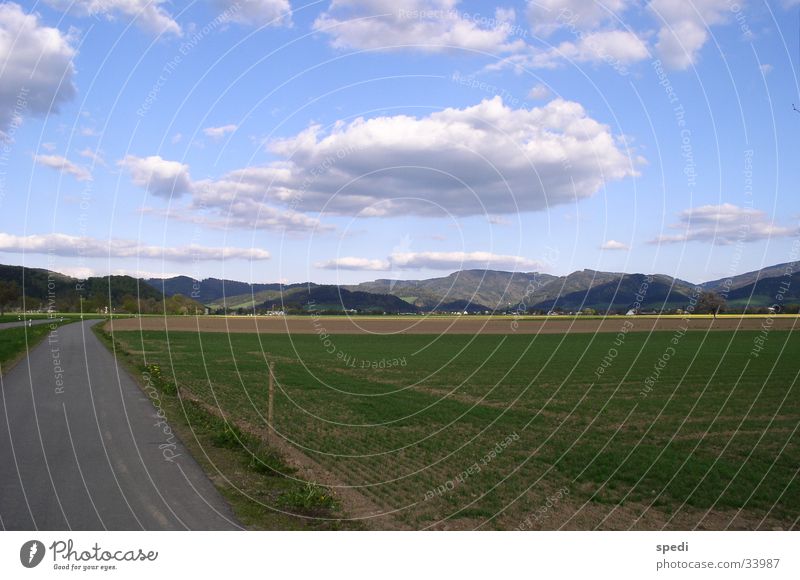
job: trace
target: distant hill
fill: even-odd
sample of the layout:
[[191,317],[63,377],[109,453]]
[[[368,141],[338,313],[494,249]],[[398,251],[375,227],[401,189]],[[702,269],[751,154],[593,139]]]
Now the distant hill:
[[519,309],[550,309],[543,305],[555,302],[559,297],[587,291],[594,287],[608,283],[618,279],[623,274],[586,269],[581,271],[577,271],[565,276],[554,277],[545,284],[538,287],[521,301]]
[[270,299],[259,305],[260,309],[269,310],[273,309],[308,312],[342,312],[346,310],[353,310],[363,313],[373,312],[380,313],[414,313],[418,311],[416,307],[401,299],[388,294],[379,294],[357,291],[351,291],[341,287],[329,285],[311,286],[295,287],[284,293],[282,297]]
[[[800,303],[800,272],[796,272],[789,276],[783,276],[784,268],[779,276],[760,279],[756,282],[736,289],[728,293],[727,301],[730,306],[771,306],[777,303],[783,305]],[[781,298],[777,299],[780,293]]]
[[186,275],[163,279],[155,278],[142,280],[144,283],[156,289],[168,297],[178,294],[194,298],[200,302],[206,304],[215,303],[226,297],[234,297],[267,291],[281,291],[281,284],[276,283],[266,284],[251,284],[244,282],[211,278],[196,280]]
[[[81,295],[89,307],[108,305],[119,309],[125,303],[132,309],[131,299],[138,297],[138,309],[143,312],[158,311],[159,302],[181,312],[199,310],[205,305],[215,312],[286,309],[297,312],[308,312],[310,303],[318,311],[340,312],[345,309],[366,312],[408,313],[419,312],[548,311],[554,309],[573,311],[589,308],[602,312],[626,311],[634,302],[646,274],[627,274],[586,269],[562,276],[532,272],[514,272],[472,269],[455,272],[447,276],[420,280],[399,280],[381,279],[354,285],[342,286],[302,283],[285,285],[276,283],[257,284],[213,278],[196,281],[188,276],[140,280],[126,276],[97,277],[82,281],[47,270],[27,268],[24,274],[25,294],[34,301],[46,299],[48,282],[53,284],[59,310],[78,310]],[[705,290],[726,293],[730,308],[762,308],[773,304],[789,264],[779,264],[756,271],[699,284]],[[654,274],[641,308],[645,310],[670,310],[686,306],[696,285],[667,275]],[[23,268],[18,266],[0,266],[0,281],[15,281],[22,288]],[[800,303],[800,280],[795,273],[783,298],[785,303]]]
[[794,272],[800,269],[800,265],[791,263],[782,263],[776,265],[738,275],[728,278],[723,278],[702,283],[701,286],[706,290],[718,292],[723,292],[726,286],[731,290],[735,290],[746,286],[751,285],[759,280],[764,279],[782,276],[788,267],[791,267]]
[[395,295],[420,308],[444,310],[443,304],[460,301],[466,304],[477,304],[489,309],[506,308],[521,301],[530,288],[554,280],[555,276],[547,274],[483,270],[462,270],[445,277],[422,280],[394,280],[382,279],[346,287],[351,290],[382,293]]
[[626,312],[638,302],[641,309],[661,311],[667,309],[684,308],[690,303],[690,294],[684,284],[676,284],[673,278],[661,275],[652,276],[651,280],[644,274],[626,274],[607,282],[558,296],[554,298],[534,304],[533,309],[545,311],[560,308],[566,311],[577,311],[587,308],[595,309],[600,313]]
[[113,308],[121,308],[126,297],[137,297],[141,300],[163,301],[163,295],[149,286],[141,283],[138,279],[128,276],[92,277],[82,280],[46,270],[13,266],[0,265],[0,281],[15,282],[27,299],[26,304],[29,309],[37,307],[40,301],[46,309],[51,300],[58,311],[80,311],[80,300],[84,300],[84,311],[90,311],[106,306]]

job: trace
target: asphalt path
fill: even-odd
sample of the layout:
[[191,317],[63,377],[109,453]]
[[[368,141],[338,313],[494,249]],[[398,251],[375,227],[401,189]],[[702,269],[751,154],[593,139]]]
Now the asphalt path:
[[[28,323],[28,321],[15,321],[13,322],[0,323],[0,330],[11,328],[26,326]],[[58,321],[62,318],[58,317],[53,319],[31,319],[30,321],[33,326],[36,326],[42,324],[46,324],[54,321]]]
[[148,397],[89,328],[100,321],[91,320],[58,327],[0,380],[0,530],[216,530],[241,528],[226,502],[174,434],[156,400]]

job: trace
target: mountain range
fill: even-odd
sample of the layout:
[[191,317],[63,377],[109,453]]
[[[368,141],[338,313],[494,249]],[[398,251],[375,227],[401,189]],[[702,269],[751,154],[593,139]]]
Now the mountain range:
[[794,263],[784,263],[726,278],[697,284],[662,274],[629,274],[585,269],[563,276],[533,272],[514,272],[490,270],[461,270],[443,277],[415,280],[380,279],[353,285],[336,286],[307,283],[286,285],[272,284],[249,284],[211,278],[198,282],[186,277],[143,280],[168,295],[187,292],[194,285],[196,298],[214,310],[284,310],[299,311],[320,310],[331,311],[352,310],[402,313],[420,311],[464,312],[503,311],[528,311],[547,312],[553,310],[574,311],[592,309],[602,313],[627,311],[634,304],[647,311],[663,311],[686,307],[701,291],[716,292],[725,297],[732,308],[753,308],[773,305],[781,283],[790,282],[782,298],[785,303],[800,302],[800,284]]
[[82,280],[46,270],[0,265],[0,283],[17,285],[18,307],[24,293],[28,308],[37,308],[55,297],[55,305],[60,311],[79,310],[82,301],[85,310],[100,310],[105,306],[122,311],[184,313],[208,311],[215,313],[281,311],[296,313],[329,313],[346,311],[367,313],[470,312],[574,312],[592,310],[601,313],[625,312],[635,305],[642,311],[670,311],[686,307],[702,291],[718,293],[727,300],[728,308],[737,310],[763,308],[778,302],[785,304],[800,304],[800,272],[796,272],[798,263],[784,263],[726,278],[696,284],[661,274],[629,274],[585,269],[561,276],[543,273],[484,270],[461,270],[444,277],[416,280],[380,279],[353,285],[338,286],[309,283],[287,284],[250,284],[245,282],[212,278],[197,281],[184,275],[170,278],[139,279],[128,276],[93,277]]

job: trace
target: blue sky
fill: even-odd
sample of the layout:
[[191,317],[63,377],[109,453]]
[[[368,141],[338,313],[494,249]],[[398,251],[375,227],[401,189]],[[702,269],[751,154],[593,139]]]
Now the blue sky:
[[549,0],[512,2],[332,0],[304,4],[287,0],[208,0],[187,3],[140,0],[50,0],[0,4],[0,263],[49,268],[79,276],[108,274],[216,276],[260,282],[279,281],[355,282],[379,278],[428,278],[468,267],[564,273],[582,269],[667,273],[691,281],[710,280],[797,258],[800,214],[798,147],[800,123],[798,87],[798,1]]

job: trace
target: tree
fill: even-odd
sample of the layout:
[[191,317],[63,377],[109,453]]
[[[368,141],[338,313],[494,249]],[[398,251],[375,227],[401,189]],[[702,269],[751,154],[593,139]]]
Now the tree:
[[706,313],[711,313],[715,315],[726,310],[726,300],[716,292],[702,292],[699,297],[695,309],[695,313],[701,314]]
[[21,295],[20,289],[15,281],[0,281],[0,315],[4,314],[6,306],[15,302]]
[[139,312],[139,306],[138,302],[134,296],[130,295],[125,295],[122,300],[122,305],[123,309],[129,313],[134,314]]
[[42,305],[42,301],[39,298],[27,296],[23,296],[23,300],[24,308],[27,311],[40,309]]

